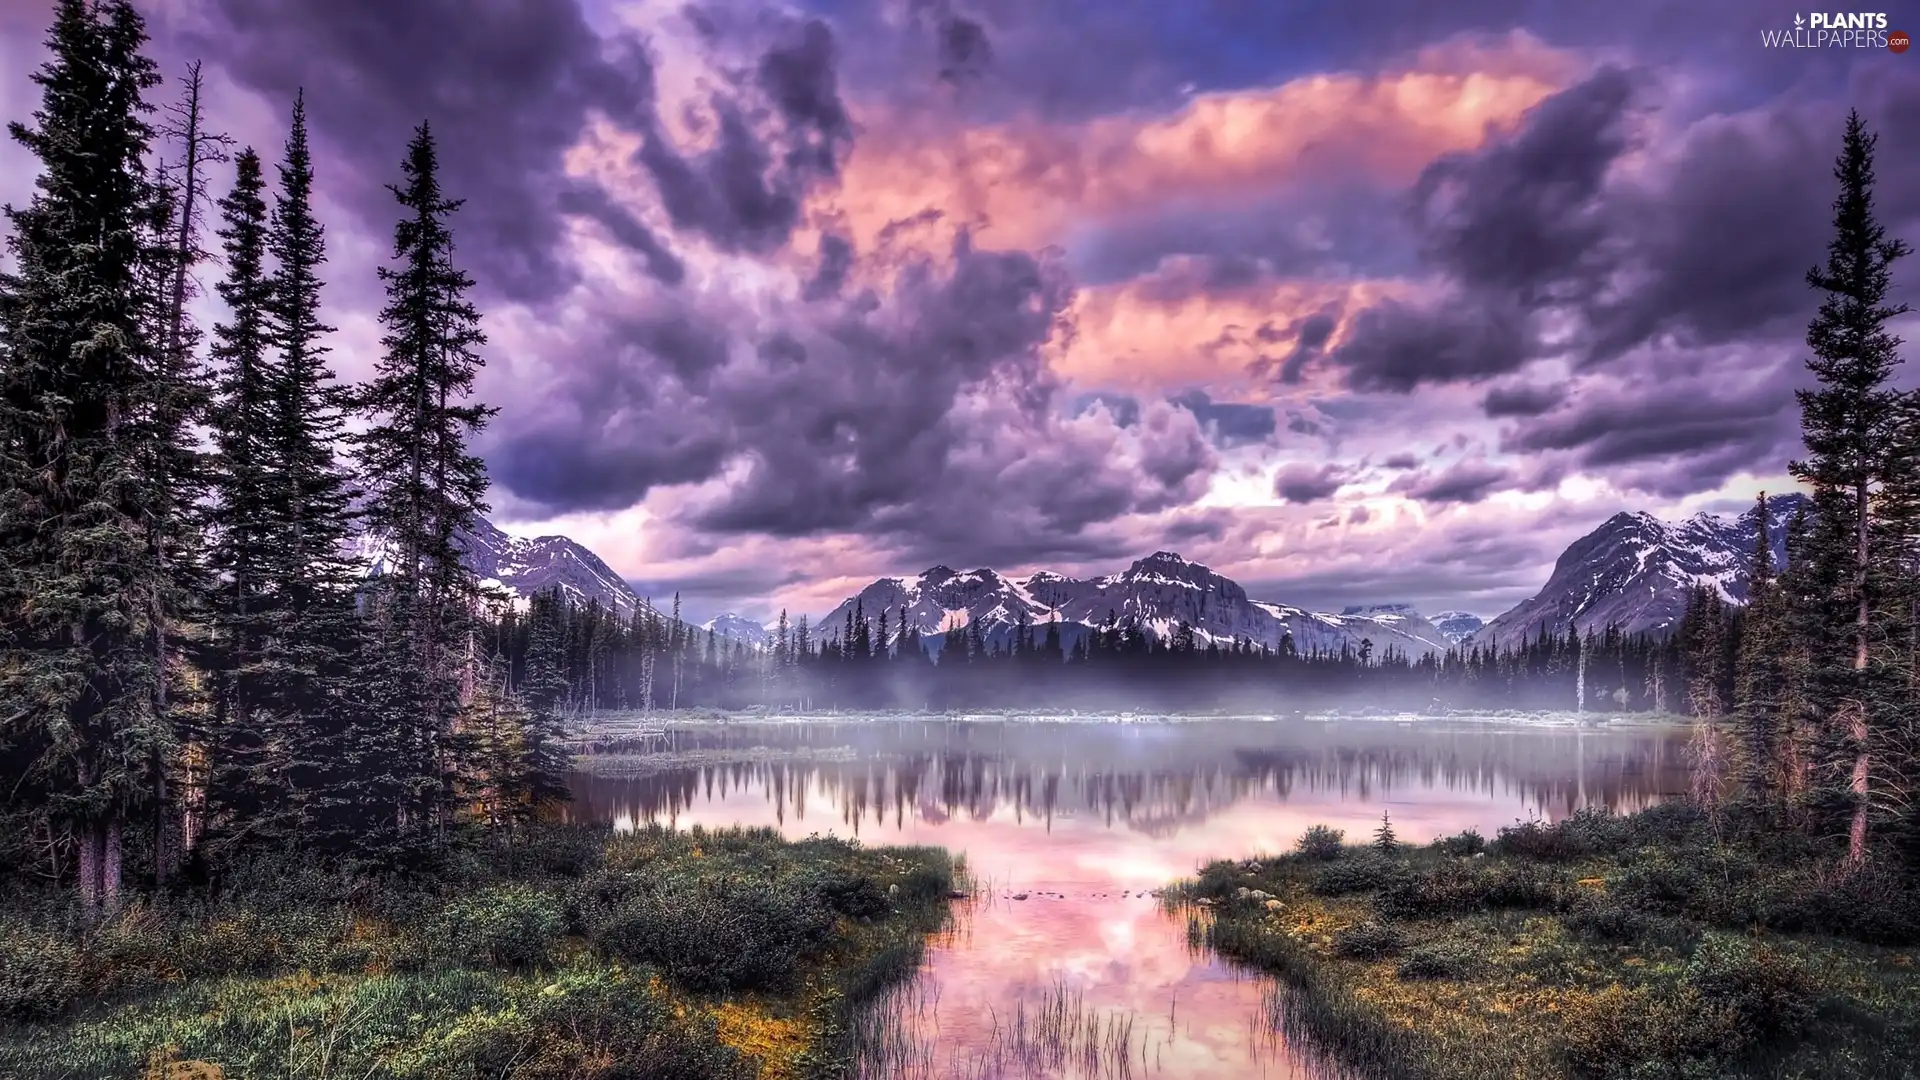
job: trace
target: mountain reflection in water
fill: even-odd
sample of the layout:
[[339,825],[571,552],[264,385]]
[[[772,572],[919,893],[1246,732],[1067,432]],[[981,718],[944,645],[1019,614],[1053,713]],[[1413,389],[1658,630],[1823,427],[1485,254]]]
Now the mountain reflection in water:
[[961,853],[991,896],[965,906],[963,930],[932,949],[905,1023],[925,1045],[916,1077],[1091,1077],[1120,1074],[1078,1062],[990,1061],[1012,1011],[1068,996],[1088,1017],[1130,1019],[1136,1050],[1127,1075],[1229,1079],[1305,1075],[1263,1027],[1262,985],[1187,946],[1184,923],[1163,914],[1147,894],[1210,860],[1286,851],[1308,826],[1324,822],[1363,842],[1388,812],[1401,840],[1419,843],[1474,827],[1490,838],[1499,827],[1527,817],[1559,818],[1585,805],[1632,811],[1685,788],[1684,732],[1659,728],[1591,729],[1429,721],[1193,721],[1123,724],[881,719],[856,722],[746,723],[676,726],[661,735],[603,744],[592,769],[575,774],[571,817],[633,825],[771,826],[791,837],[831,832],[873,843],[937,844]]

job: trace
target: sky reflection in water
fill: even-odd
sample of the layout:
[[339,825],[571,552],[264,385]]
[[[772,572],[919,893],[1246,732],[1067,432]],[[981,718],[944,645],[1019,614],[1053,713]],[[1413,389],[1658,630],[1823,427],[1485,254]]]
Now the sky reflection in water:
[[[875,844],[935,844],[964,854],[975,875],[992,886],[990,899],[972,906],[950,940],[931,951],[914,1022],[918,1036],[932,1039],[935,1078],[980,1076],[979,1058],[1023,997],[1029,1010],[1058,986],[1077,993],[1092,1012],[1132,1015],[1133,1075],[1222,1080],[1296,1075],[1296,1067],[1261,1029],[1262,984],[1188,948],[1183,922],[1164,915],[1146,892],[1189,874],[1209,859],[1282,852],[1310,825],[1326,823],[1364,840],[1387,811],[1401,840],[1420,843],[1472,827],[1491,837],[1500,826],[1531,816],[1557,818],[1589,803],[1629,811],[1684,788],[1683,735],[1658,729],[1596,730],[1419,722],[1282,720],[1115,724],[947,721],[725,725],[675,730],[661,747],[686,764],[638,776],[577,775],[573,814],[626,827],[641,823],[770,826],[791,837],[830,832]],[[999,1076],[1082,1077],[1070,1067],[1059,1071],[1008,1069]]]

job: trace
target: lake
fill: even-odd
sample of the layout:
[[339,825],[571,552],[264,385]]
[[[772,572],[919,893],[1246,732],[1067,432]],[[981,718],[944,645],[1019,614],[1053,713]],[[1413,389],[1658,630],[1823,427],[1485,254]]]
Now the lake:
[[[1685,790],[1684,732],[1670,727],[1375,718],[1214,719],[1116,722],[977,718],[875,718],[683,724],[602,740],[591,769],[575,774],[572,816],[627,828],[655,822],[676,827],[771,826],[790,838],[830,832],[872,844],[933,844],[963,854],[983,894],[960,905],[955,931],[935,944],[916,983],[902,994],[904,1031],[913,1045],[892,1071],[930,1079],[1156,1077],[1237,1080],[1305,1075],[1305,1066],[1267,1030],[1263,983],[1189,946],[1184,918],[1167,914],[1150,894],[1211,860],[1285,852],[1310,824],[1344,829],[1350,842],[1370,838],[1386,813],[1401,841],[1420,843],[1475,827],[1490,839],[1500,827],[1531,816],[1555,820],[1585,805],[1631,811]],[[1081,1031],[1081,1044],[1126,1045],[1123,1056],[1034,1049],[1034,1030]]]

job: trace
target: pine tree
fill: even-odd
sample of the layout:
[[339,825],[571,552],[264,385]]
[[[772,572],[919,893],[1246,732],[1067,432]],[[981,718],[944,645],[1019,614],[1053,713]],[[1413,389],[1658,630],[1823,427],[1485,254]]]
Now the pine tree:
[[[213,677],[213,716],[205,750],[208,762],[205,797],[215,828],[241,833],[273,830],[269,820],[285,810],[272,791],[285,763],[271,760],[273,752],[284,749],[283,733],[274,731],[274,705],[261,681],[269,660],[263,655],[275,593],[260,564],[267,545],[277,539],[279,466],[272,445],[275,423],[268,315],[272,294],[266,271],[267,211],[260,160],[250,147],[237,156],[234,189],[219,202],[226,277],[215,287],[229,315],[214,327],[212,354],[216,394],[208,418],[214,444],[207,511],[208,563],[221,580],[211,602],[210,620],[214,641],[207,658]],[[187,826],[186,847],[192,848],[206,824],[196,816]]]
[[1736,664],[1735,734],[1738,744],[1735,756],[1735,776],[1746,799],[1771,810],[1778,807],[1784,787],[1782,767],[1789,732],[1785,729],[1788,649],[1781,588],[1775,577],[1766,498],[1762,492],[1756,504],[1754,544],[1747,563],[1748,601]]
[[528,603],[526,673],[522,694],[527,712],[522,740],[525,789],[530,806],[535,807],[548,803],[565,801],[570,797],[567,781],[572,763],[565,745],[563,713],[568,690],[563,669],[566,603],[557,588],[551,592],[538,594]]
[[1382,823],[1375,831],[1372,846],[1382,853],[1391,855],[1397,851],[1399,846],[1387,812],[1383,811]]
[[1798,392],[1808,457],[1791,465],[1794,475],[1812,488],[1813,522],[1806,541],[1808,605],[1797,620],[1811,657],[1806,702],[1823,736],[1822,787],[1825,809],[1845,819],[1849,865],[1859,866],[1867,854],[1870,807],[1875,795],[1873,744],[1896,720],[1906,692],[1897,664],[1875,644],[1889,640],[1889,596],[1902,590],[1889,576],[1896,563],[1876,520],[1876,501],[1890,475],[1890,451],[1903,444],[1904,397],[1890,384],[1900,342],[1885,325],[1908,310],[1905,304],[1887,304],[1892,263],[1910,252],[1904,241],[1888,239],[1873,210],[1873,155],[1876,139],[1855,112],[1849,115],[1834,173],[1841,190],[1834,203],[1834,235],[1825,265],[1808,271],[1807,282],[1827,295],[1806,333],[1817,388]]
[[155,799],[155,765],[173,759],[173,736],[160,691],[166,648],[160,633],[177,591],[165,548],[182,532],[181,449],[189,387],[183,373],[169,366],[152,336],[164,300],[152,287],[164,277],[165,193],[149,178],[144,161],[152,135],[144,95],[159,79],[143,54],[145,26],[125,0],[60,0],[49,41],[50,59],[32,76],[43,96],[33,125],[10,124],[12,137],[40,160],[37,190],[26,209],[7,208],[16,271],[0,278],[0,598],[0,695],[4,740],[34,747],[51,818],[64,825],[77,851],[79,893],[88,908],[118,900],[124,825]]
[[465,403],[482,362],[475,349],[484,343],[477,311],[466,297],[474,282],[456,267],[447,218],[461,206],[441,193],[434,137],[423,122],[408,147],[403,184],[392,189],[404,213],[395,230],[394,266],[380,268],[389,299],[381,314],[384,353],[373,379],[358,396],[370,427],[356,438],[367,494],[364,517],[370,530],[384,537],[392,559],[379,581],[374,596],[381,709],[400,739],[392,780],[400,797],[395,823],[414,835],[440,832],[450,808],[456,766],[450,737],[459,702],[478,584],[461,559],[461,541],[485,511],[486,477],[482,460],[468,452],[468,441],[496,410]]

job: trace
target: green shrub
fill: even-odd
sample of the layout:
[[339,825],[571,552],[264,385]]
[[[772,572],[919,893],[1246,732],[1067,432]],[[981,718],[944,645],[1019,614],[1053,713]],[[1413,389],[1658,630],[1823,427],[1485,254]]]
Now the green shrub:
[[1480,966],[1479,958],[1463,946],[1450,942],[1419,946],[1408,950],[1396,968],[1396,975],[1402,979],[1461,979],[1473,974]]
[[599,891],[599,897],[586,914],[592,940],[613,955],[658,966],[674,983],[698,991],[786,989],[794,983],[802,958],[827,942],[835,919],[830,909],[792,882],[716,869],[692,870],[651,866],[629,873]]
[[1569,861],[1580,857],[1586,853],[1575,837],[1551,824],[1537,820],[1529,820],[1501,828],[1490,846],[1490,852],[1500,855],[1548,861]]
[[1333,946],[1336,954],[1349,958],[1367,960],[1377,959],[1399,952],[1404,942],[1399,931],[1392,927],[1378,922],[1362,922],[1346,928],[1336,933],[1333,938]]
[[892,909],[889,898],[881,888],[868,877],[830,866],[818,866],[805,869],[793,876],[793,887],[817,897],[833,911],[851,918],[869,918],[884,915]]
[[1616,898],[1608,896],[1582,895],[1574,899],[1562,915],[1562,921],[1568,930],[1583,937],[1609,942],[1626,943],[1642,940],[1652,930],[1652,920],[1646,913]]
[[448,903],[436,923],[438,943],[454,958],[470,964],[488,964],[505,967],[532,967],[548,962],[553,946],[566,929],[565,912],[560,902],[526,885],[503,885]]
[[1815,983],[1804,967],[1790,956],[1739,938],[1715,935],[1705,939],[1688,964],[1683,977],[1686,985],[1711,1005],[1733,1011],[1739,1029],[1757,1039],[1792,1037],[1807,1028],[1814,1016]]
[[1339,858],[1344,852],[1344,832],[1325,825],[1317,824],[1308,828],[1297,841],[1296,850],[1302,857],[1317,861],[1331,861]]
[[408,1080],[452,1080],[470,1077],[511,1077],[515,1080],[573,1080],[580,1077],[639,1080],[750,1080],[755,1070],[734,1051],[718,1043],[711,1019],[676,1016],[671,1005],[638,978],[627,978],[604,968],[561,972],[552,983],[433,1026],[405,1050],[391,1057],[381,1073]]
[[1702,888],[1702,875],[1697,869],[1671,860],[1662,854],[1637,860],[1628,866],[1609,882],[1609,889],[1626,901],[1646,911],[1672,915],[1688,911]]
[[1342,895],[1378,889],[1409,873],[1405,863],[1385,856],[1376,851],[1366,850],[1332,862],[1316,873],[1311,888],[1315,893],[1326,896]]
[[1436,840],[1433,846],[1443,854],[1456,857],[1469,857],[1482,853],[1486,848],[1486,841],[1477,829],[1470,828],[1458,834]]
[[50,1018],[62,1012],[82,994],[84,987],[84,969],[80,952],[65,940],[50,933],[22,929],[0,930],[0,1019],[25,1020]]

